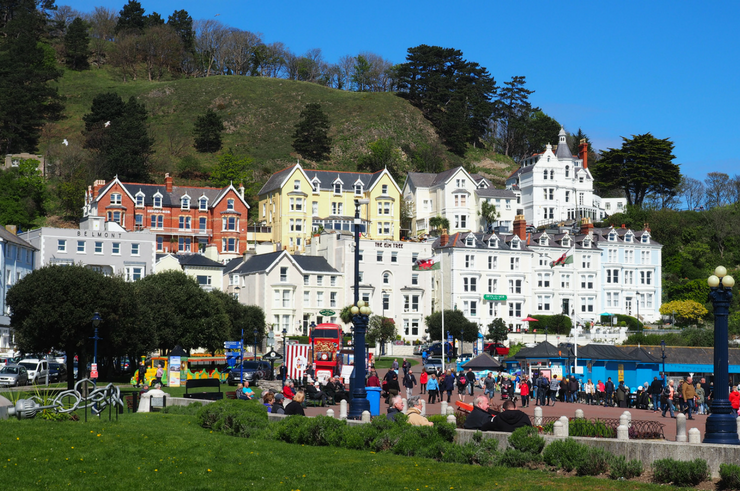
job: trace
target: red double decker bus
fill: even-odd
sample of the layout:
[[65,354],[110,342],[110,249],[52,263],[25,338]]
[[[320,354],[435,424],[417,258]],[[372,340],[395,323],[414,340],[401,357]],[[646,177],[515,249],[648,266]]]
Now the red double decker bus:
[[329,377],[341,374],[342,363],[342,359],[341,355],[343,331],[338,324],[328,323],[323,323],[316,326],[310,333],[309,340],[312,352],[312,361],[315,366],[315,375],[316,379]]

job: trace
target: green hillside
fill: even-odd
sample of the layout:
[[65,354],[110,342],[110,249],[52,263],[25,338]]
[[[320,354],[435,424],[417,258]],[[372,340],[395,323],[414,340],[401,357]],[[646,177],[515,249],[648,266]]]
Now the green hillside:
[[[58,123],[43,139],[41,151],[54,151],[65,137],[73,144],[82,144],[83,115],[89,111],[93,98],[99,93],[115,91],[126,100],[133,95],[146,106],[150,116],[150,131],[155,140],[154,179],[165,172],[174,172],[177,162],[186,155],[196,155],[207,167],[216,160],[213,154],[197,154],[192,146],[192,130],[195,119],[209,108],[216,110],[225,122],[224,148],[250,155],[258,164],[257,179],[264,180],[272,171],[294,162],[297,157],[291,146],[294,127],[300,112],[307,103],[319,102],[329,116],[334,144],[330,162],[321,165],[325,167],[353,170],[357,157],[367,151],[367,145],[379,138],[391,138],[397,145],[440,144],[432,125],[423,117],[420,111],[392,93],[361,93],[337,90],[310,83],[271,78],[232,76],[220,76],[150,82],[146,80],[125,83],[110,69],[94,69],[80,72],[66,70],[58,85],[60,91],[66,98],[66,118]],[[494,156],[474,149],[466,162],[450,154],[446,154],[448,165],[473,164],[484,162],[481,170],[492,169],[492,175],[498,183],[502,183],[500,176],[508,174],[513,166],[513,162],[489,162]]]

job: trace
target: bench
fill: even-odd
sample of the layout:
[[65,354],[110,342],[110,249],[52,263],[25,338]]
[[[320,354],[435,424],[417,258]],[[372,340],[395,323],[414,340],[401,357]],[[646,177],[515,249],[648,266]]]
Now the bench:
[[[224,398],[224,394],[221,390],[221,382],[217,379],[202,379],[198,380],[194,379],[190,379],[186,381],[184,398],[188,398],[206,400],[221,400]],[[192,389],[200,389],[203,388],[217,388],[219,392],[209,391],[191,392]]]
[[225,392],[225,398],[228,399],[234,400],[237,399],[236,392],[237,391],[229,391]]

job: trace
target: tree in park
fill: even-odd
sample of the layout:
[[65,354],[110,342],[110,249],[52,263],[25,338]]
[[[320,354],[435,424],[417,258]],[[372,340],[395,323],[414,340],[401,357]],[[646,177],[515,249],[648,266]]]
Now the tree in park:
[[397,332],[395,321],[393,319],[375,315],[370,317],[368,324],[366,339],[368,344],[372,346],[378,343],[383,344],[396,338]]
[[129,0],[119,13],[119,17],[115,29],[116,34],[127,31],[134,31],[141,32],[147,25],[147,19],[144,14],[145,10],[141,5],[141,3],[135,0]]
[[266,326],[264,310],[261,307],[244,305],[230,295],[218,290],[214,290],[208,294],[219,300],[224,311],[229,318],[230,329],[228,335],[229,340],[234,340],[241,339],[242,335],[247,339],[253,339],[255,328],[258,332],[258,341],[261,343],[265,335]]
[[46,41],[46,19],[42,10],[54,2],[44,2],[37,11],[35,0],[19,0],[15,2],[0,2],[0,155],[24,152],[35,152],[38,146],[42,127],[46,122],[59,119],[63,111],[62,99],[57,89],[49,83],[57,80],[63,73],[56,67],[54,51]]
[[497,210],[495,205],[487,200],[483,200],[481,204],[480,215],[484,221],[486,225],[486,229],[489,230],[491,229],[493,224],[500,216],[500,214]]
[[91,54],[89,47],[90,41],[88,30],[89,24],[77,16],[70,24],[64,37],[65,57],[66,66],[73,70],[84,70],[88,69],[90,65],[88,59]]
[[486,133],[489,119],[494,110],[492,98],[497,90],[496,83],[485,68],[476,63],[464,60],[462,52],[456,49],[425,45],[409,48],[405,63],[398,65],[395,70],[400,96],[408,99],[411,104],[419,108],[427,119],[434,125],[438,133],[449,149],[457,155],[464,155],[467,145],[474,145]]
[[495,318],[492,322],[488,324],[488,331],[486,335],[486,338],[491,340],[495,343],[499,343],[505,341],[508,337],[508,328],[504,320],[500,318]]
[[300,118],[298,122],[295,126],[295,131],[293,135],[293,149],[303,157],[315,161],[322,161],[327,159],[331,152],[331,147],[332,141],[328,134],[330,127],[328,116],[323,111],[320,104],[316,103],[308,103],[300,114]]
[[212,153],[222,149],[222,132],[225,130],[222,118],[212,109],[208,109],[206,113],[196,118],[194,130],[194,146],[198,152],[207,153]]
[[[466,318],[462,311],[456,310],[445,310],[444,329],[448,332],[456,339],[461,339],[466,342],[475,342],[478,338],[478,325]],[[442,311],[438,311],[424,318],[430,339],[437,340],[442,338]],[[444,333],[446,339],[447,333]]]
[[649,194],[662,195],[676,190],[680,183],[681,177],[679,165],[672,163],[675,157],[672,153],[674,145],[669,139],[657,139],[650,133],[639,135],[634,135],[630,138],[623,138],[623,143],[620,149],[609,149],[602,154],[602,158],[591,168],[598,187],[609,189],[621,189],[625,193],[629,205],[642,206],[644,200]]
[[[34,271],[17,282],[7,293],[7,302],[11,312],[11,326],[14,330],[19,349],[25,352],[49,352],[52,348],[62,350],[67,354],[67,372],[73,374],[75,354],[80,357],[80,367],[86,367],[86,361],[93,352],[93,342],[89,339],[93,334],[92,317],[95,312],[99,312],[103,320],[99,329],[98,355],[102,358],[108,358],[114,353],[136,355],[144,354],[153,348],[152,338],[138,329],[136,301],[129,284],[124,282],[120,277],[107,277],[83,266],[47,266]],[[72,390],[74,383],[73,376],[68,378],[68,388]]]

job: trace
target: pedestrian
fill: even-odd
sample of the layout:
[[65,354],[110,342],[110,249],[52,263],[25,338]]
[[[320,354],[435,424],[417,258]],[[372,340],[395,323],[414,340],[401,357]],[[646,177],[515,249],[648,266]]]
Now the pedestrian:
[[706,414],[704,409],[705,405],[705,392],[703,388],[701,383],[697,383],[696,387],[697,409],[697,414],[703,415]]
[[421,388],[421,394],[425,394],[426,390],[427,390],[428,376],[426,370],[422,369],[419,380],[420,390]]
[[574,403],[578,403],[579,384],[577,379],[572,375],[568,384],[569,390],[570,402]]
[[467,387],[469,395],[473,396],[474,394],[474,386],[476,378],[475,374],[472,370],[472,368],[468,368],[468,370],[465,375],[467,380]]
[[696,413],[695,403],[696,395],[696,391],[692,383],[692,378],[693,377],[689,376],[683,385],[683,398],[687,406],[688,420],[693,420],[692,412]]
[[615,389],[614,384],[611,379],[609,376],[605,385],[605,390],[606,406],[611,407],[613,403],[613,399],[614,389]]
[[137,387],[142,387],[146,384],[146,380],[145,376],[146,372],[146,367],[144,362],[143,360],[139,362],[137,381]]
[[402,369],[404,374],[404,376],[408,373],[411,367],[411,365],[409,361],[405,358],[404,357],[402,365]]
[[398,359],[394,359],[394,360],[392,363],[392,370],[394,370],[397,374],[399,369],[399,364],[397,360]]
[[[447,394],[447,403],[449,404],[451,400],[451,396],[453,392],[455,384],[455,378],[452,374],[450,370],[448,369],[444,377],[444,385],[443,389]],[[440,403],[442,399],[442,394],[440,394]]]
[[160,362],[157,369],[155,377],[156,379],[156,383],[161,385],[164,372],[163,368],[163,364]]
[[616,392],[616,398],[618,405],[618,407],[623,408],[627,408],[627,404],[629,391],[627,387],[625,386],[624,381],[620,380]]
[[596,385],[596,390],[597,402],[600,406],[604,401],[605,397],[605,384],[600,380],[599,379]]
[[[428,404],[435,404],[437,395],[439,392],[439,383],[436,377],[436,374],[432,374],[429,379],[427,383],[428,399]],[[440,394],[440,403],[442,398]]]
[[386,400],[387,404],[391,399],[391,398],[398,395],[400,391],[400,387],[398,381],[398,377],[395,372],[391,371],[392,375],[390,380],[386,383],[386,390],[388,394],[388,398]]
[[495,391],[496,382],[492,372],[489,372],[484,380],[484,393],[489,399],[493,398]]
[[550,387],[548,393],[548,406],[551,402],[554,407],[555,405],[560,385],[560,383],[557,379],[557,375],[553,373],[550,383]]
[[404,374],[403,384],[406,389],[407,400],[413,395],[413,389],[417,382],[412,370],[409,368],[405,375]]
[[295,395],[290,403],[285,407],[284,412],[285,415],[298,415],[305,416],[305,413],[302,404],[305,399],[305,394],[303,390],[299,390]]
[[664,388],[661,396],[662,398],[661,403],[663,406],[662,413],[662,417],[665,417],[666,411],[670,409],[671,418],[675,418],[674,411],[674,406],[673,399],[675,391],[674,390],[674,382],[672,379],[668,381],[668,385]]
[[537,388],[538,386],[537,394],[538,400],[537,405],[543,406],[547,405],[547,399],[549,388],[549,381],[547,377],[544,372],[541,372],[537,380]]
[[650,394],[653,406],[653,412],[659,411],[661,407],[660,403],[661,399],[661,394],[663,390],[663,382],[656,376],[652,382],[649,387],[649,394]]
[[467,389],[467,379],[464,373],[460,372],[461,373],[457,376],[458,398],[460,401],[465,402],[465,396]]
[[529,394],[530,394],[528,382],[527,380],[521,382],[520,385],[521,407],[528,407],[529,405]]

